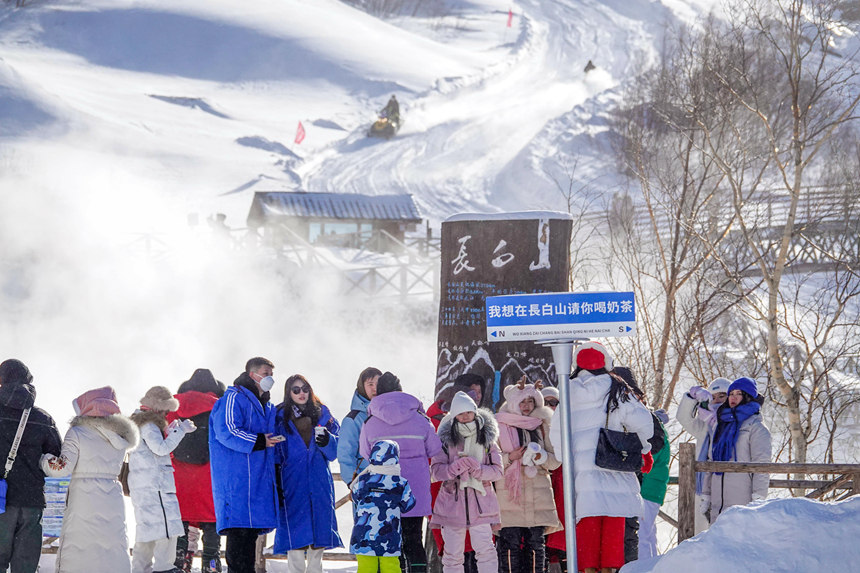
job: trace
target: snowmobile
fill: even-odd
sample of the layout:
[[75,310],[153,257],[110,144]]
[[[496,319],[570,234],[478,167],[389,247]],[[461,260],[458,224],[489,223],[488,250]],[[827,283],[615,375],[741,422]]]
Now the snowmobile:
[[371,125],[367,133],[369,137],[383,138],[387,140],[391,139],[399,130],[401,123],[400,118],[390,118],[384,113],[380,113],[377,120]]

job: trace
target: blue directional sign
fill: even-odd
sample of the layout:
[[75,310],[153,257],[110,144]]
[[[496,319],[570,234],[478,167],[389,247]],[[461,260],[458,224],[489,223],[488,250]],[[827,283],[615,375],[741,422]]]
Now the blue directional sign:
[[603,337],[634,336],[636,332],[634,294],[629,292],[565,293],[546,293],[494,296],[486,298],[487,341],[541,340],[582,337],[586,338]]

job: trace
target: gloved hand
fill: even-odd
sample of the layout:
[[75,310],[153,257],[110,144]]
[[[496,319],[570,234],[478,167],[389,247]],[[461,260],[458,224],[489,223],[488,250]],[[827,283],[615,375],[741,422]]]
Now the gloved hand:
[[669,422],[669,417],[667,413],[664,409],[659,409],[654,411],[654,415],[660,420],[660,422],[664,424],[668,424]]
[[698,509],[701,514],[706,514],[710,511],[710,507],[711,501],[710,495],[703,495]]
[[465,468],[464,473],[468,473],[471,474],[471,472],[477,469],[480,469],[480,465],[478,461],[473,458],[469,456],[465,456],[461,458]]
[[327,428],[323,427],[319,427],[322,428],[316,430],[315,442],[318,447],[325,447],[329,443],[330,439],[330,433]]
[[711,398],[711,393],[706,389],[700,386],[694,386],[688,390],[688,394],[694,399],[699,402],[704,401],[709,401]]
[[469,469],[468,473],[470,477],[480,480],[483,471],[480,463],[476,462],[475,467],[470,469]]
[[467,468],[465,460],[467,458],[459,458],[449,464],[449,474],[452,478],[462,474],[467,471]]
[[190,419],[185,419],[180,421],[178,425],[179,429],[187,434],[193,432],[197,429],[195,423]]
[[654,462],[652,453],[650,451],[647,453],[642,455],[643,459],[642,473],[645,474],[649,473],[653,467]]

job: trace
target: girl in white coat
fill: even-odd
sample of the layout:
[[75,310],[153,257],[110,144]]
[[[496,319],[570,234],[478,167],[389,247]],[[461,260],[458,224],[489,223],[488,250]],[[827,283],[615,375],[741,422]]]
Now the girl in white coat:
[[[641,509],[640,485],[634,472],[615,471],[596,466],[595,460],[599,429],[605,425],[611,429],[637,433],[642,446],[641,451],[643,455],[650,452],[651,446],[648,440],[654,434],[651,413],[631,394],[621,379],[610,376],[609,372],[613,367],[612,358],[603,346],[597,343],[586,343],[579,346],[574,355],[575,370],[569,384],[568,396],[562,396],[559,408],[571,408],[572,430],[571,446],[574,457],[577,560],[579,569],[588,573],[614,571],[624,565],[624,540],[625,518],[639,516]],[[554,420],[551,436],[554,443],[561,443],[560,420]]]
[[167,426],[166,413],[178,410],[179,403],[165,386],[157,386],[148,390],[140,402],[142,406],[130,418],[140,427],[141,443],[129,456],[129,488],[135,515],[136,531],[132,565],[132,573],[180,573],[174,566],[176,555],[176,541],[184,532],[176,491],[170,454],[186,434],[195,430],[192,420],[177,420]]
[[47,476],[58,477],[71,476],[56,563],[56,573],[129,573],[131,569],[129,557],[124,502],[121,486],[117,478],[127,451],[137,445],[139,437],[137,427],[126,417],[122,416],[112,387],[104,387],[86,392],[72,402],[77,417],[72,419],[59,457],[48,455],[42,457],[41,468]]

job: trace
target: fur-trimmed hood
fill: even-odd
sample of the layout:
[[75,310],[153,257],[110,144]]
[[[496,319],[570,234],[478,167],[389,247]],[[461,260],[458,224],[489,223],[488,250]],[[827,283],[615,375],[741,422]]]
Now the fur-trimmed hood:
[[80,426],[91,429],[99,433],[117,450],[129,450],[137,447],[140,438],[138,428],[132,420],[120,414],[116,414],[105,417],[83,416],[77,416],[70,421],[70,427]]
[[[488,445],[493,443],[497,440],[499,433],[498,424],[493,414],[490,410],[483,408],[478,408],[476,412],[476,421],[478,426],[479,442]],[[438,429],[437,434],[443,444],[447,447],[453,446],[452,428],[455,417],[450,415],[446,415],[441,422]]]
[[168,424],[164,412],[156,410],[142,410],[138,409],[130,416],[130,420],[140,427],[148,423],[154,423],[163,433],[167,428]]

